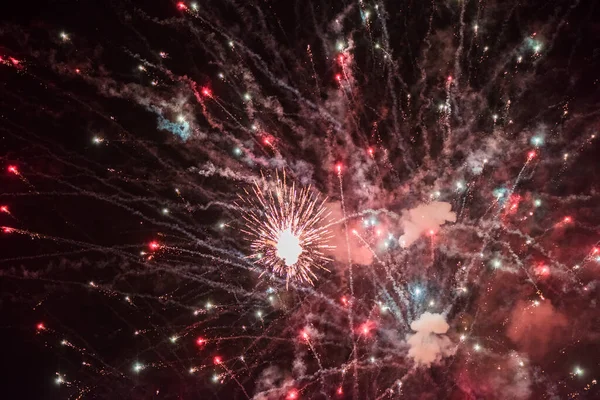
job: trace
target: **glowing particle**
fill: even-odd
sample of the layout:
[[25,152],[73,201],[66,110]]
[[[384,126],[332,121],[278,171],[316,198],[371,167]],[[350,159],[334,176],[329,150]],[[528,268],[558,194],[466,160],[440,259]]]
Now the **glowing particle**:
[[200,337],[198,337],[196,341],[196,344],[199,346],[203,346],[206,342],[206,340],[204,338]]
[[60,383],[61,385],[64,381],[63,377],[57,374],[58,375],[56,379],[55,380],[56,384],[60,385]]
[[36,329],[39,331],[45,330],[46,328],[44,324],[45,323],[39,323],[36,325]]
[[532,152],[531,150],[528,154],[528,160],[529,160],[533,159],[536,155],[536,152],[532,150]]
[[222,358],[219,356],[215,356],[213,359],[214,364],[217,365],[221,364],[222,362]]
[[251,100],[251,95],[249,93],[245,93],[244,95],[244,99],[248,101]]
[[186,10],[187,8],[187,6],[182,2],[178,2],[177,4],[177,8],[180,10]]
[[536,207],[540,207],[542,203],[543,202],[539,199],[535,199],[534,202],[534,206]]
[[256,312],[256,316],[261,319],[262,319],[263,313],[261,310],[259,310]]
[[479,344],[475,344],[473,347],[474,350],[478,352],[479,351],[481,350],[481,346]]
[[5,206],[0,206],[0,212],[7,213],[8,215],[9,211],[8,206],[7,206],[3,205]]
[[238,147],[235,147],[233,151],[236,156],[238,156],[242,154],[242,150]]
[[435,304],[435,303],[432,299],[429,303],[429,306],[434,306]]
[[167,208],[163,208],[162,211],[163,214],[169,214],[169,210]]
[[223,73],[218,73],[218,77],[221,79],[224,79],[225,77]]
[[234,46],[234,42],[233,41],[229,41],[228,44],[232,49]]
[[341,74],[337,74],[336,73],[335,78],[337,81],[341,81],[342,78]]
[[211,309],[213,307],[212,303],[208,302],[207,302],[205,306],[206,309]]
[[495,260],[492,260],[492,266],[495,268],[500,268],[502,265],[501,261],[497,259],[493,259]]
[[204,87],[201,92],[203,96],[208,97],[212,97],[212,92],[208,87]]
[[336,47],[338,51],[343,51],[344,47],[345,47],[344,43],[340,41],[341,42],[337,42]]
[[166,56],[168,56],[166,52],[162,51],[160,53],[159,51],[159,56],[164,59],[168,57]]
[[575,367],[574,372],[574,374],[578,376],[582,376],[584,373],[584,371],[579,367]]
[[148,246],[149,246],[150,250],[154,251],[158,250],[161,246],[157,241],[153,241],[151,242],[150,242]]
[[572,218],[570,216],[566,216],[563,221],[565,222],[563,223],[570,223],[572,222]]
[[533,136],[531,139],[531,144],[537,147],[538,147],[544,143],[544,140],[542,136]]
[[144,366],[138,362],[136,362],[133,366],[133,368],[134,372],[138,373],[139,372],[144,368]]
[[416,288],[415,290],[415,294],[418,296],[420,295],[422,290],[420,288]]
[[299,394],[297,393],[299,392],[295,389],[293,389],[289,391],[286,398],[292,400],[298,399]]
[[16,175],[17,174],[19,174],[19,172],[16,166],[12,165],[9,165],[7,169],[8,171],[8,172],[12,173]]
[[199,10],[198,9],[198,4],[194,2],[192,3],[191,4],[191,8],[195,11]]
[[342,395],[343,394],[343,390],[342,387],[338,387],[337,391],[335,392],[339,395]]
[[100,137],[96,136],[94,136],[92,140],[93,143],[96,144],[102,144],[100,143],[104,142],[104,139]]
[[460,341],[463,342],[465,341],[467,337],[466,338],[466,334],[465,336],[464,334],[460,336]]
[[64,41],[69,41],[69,39],[70,39],[68,34],[64,32],[61,32],[60,34],[60,38]]

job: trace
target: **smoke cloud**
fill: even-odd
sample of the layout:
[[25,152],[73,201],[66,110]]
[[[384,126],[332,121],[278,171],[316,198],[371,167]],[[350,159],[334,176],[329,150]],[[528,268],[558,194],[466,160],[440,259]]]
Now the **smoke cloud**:
[[437,231],[441,225],[448,221],[451,222],[456,222],[456,213],[451,211],[451,204],[444,202],[433,202],[421,205],[404,213],[402,217],[402,222],[404,233],[399,239],[399,242],[402,247],[408,247],[419,238],[422,233],[429,230]]
[[[344,229],[342,206],[340,202],[332,202],[327,204],[327,208],[331,211],[330,218],[333,221],[341,221],[331,227],[333,236],[329,244],[336,247],[326,251],[326,252],[340,262],[345,263],[349,261],[348,256],[348,252],[346,240],[346,233]],[[363,265],[368,265],[372,264],[374,258],[371,250],[354,235],[349,232],[348,238],[351,254],[352,263]],[[351,232],[356,222],[348,221],[348,231]]]
[[407,342],[410,347],[408,354],[416,363],[425,366],[429,366],[433,363],[439,362],[444,357],[453,355],[456,351],[456,347],[446,335],[449,328],[444,315],[425,312],[416,320],[411,323],[410,328],[417,333],[407,336]]
[[539,358],[546,354],[552,344],[556,345],[565,332],[568,322],[566,317],[555,309],[548,300],[539,302],[537,306],[529,302],[521,301],[517,302],[511,314],[510,323],[507,329],[507,335],[512,341],[518,345],[521,350],[526,352],[533,358]]

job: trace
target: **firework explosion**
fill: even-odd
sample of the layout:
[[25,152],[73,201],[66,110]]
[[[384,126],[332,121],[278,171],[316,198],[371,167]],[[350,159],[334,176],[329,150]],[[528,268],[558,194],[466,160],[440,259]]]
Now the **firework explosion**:
[[3,398],[110,399],[512,399],[598,399],[600,221],[598,119],[600,65],[596,5],[586,1],[378,1],[339,2],[299,1],[291,2],[55,2],[45,8],[11,2],[22,11],[0,25],[0,163],[0,270],[4,380]]
[[[324,268],[322,264],[328,261],[323,252],[331,248],[327,243],[331,237],[326,220],[329,215],[324,207],[325,200],[319,203],[319,198],[311,193],[310,187],[302,189],[297,193],[294,183],[289,189],[286,185],[285,171],[281,181],[277,175],[275,189],[265,192],[257,182],[252,189],[252,194],[245,191],[245,195],[239,197],[249,208],[249,212],[243,216],[248,225],[242,229],[252,240],[251,248],[258,263],[279,275],[286,276],[286,287],[291,279],[312,284],[316,276],[312,271],[313,268]],[[263,186],[267,186],[263,179]]]

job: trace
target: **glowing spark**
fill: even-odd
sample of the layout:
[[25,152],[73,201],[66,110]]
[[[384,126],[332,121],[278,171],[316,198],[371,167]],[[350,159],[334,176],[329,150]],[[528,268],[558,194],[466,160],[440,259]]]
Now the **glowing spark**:
[[324,206],[325,200],[320,203],[318,195],[313,194],[310,187],[297,190],[294,183],[290,188],[286,184],[286,176],[284,172],[282,181],[277,174],[274,188],[266,188],[267,183],[264,179],[253,186],[250,192],[244,190],[244,195],[240,195],[241,201],[247,205],[243,218],[246,224],[242,231],[248,235],[256,263],[265,267],[265,272],[270,270],[279,275],[285,275],[288,284],[291,279],[312,284],[316,277],[312,267],[325,269],[321,264],[329,259],[324,256],[323,250],[331,248],[326,242],[332,237],[328,224],[323,225],[329,214]]
[[201,92],[203,96],[208,97],[212,97],[212,92],[209,88],[205,87],[203,87]]

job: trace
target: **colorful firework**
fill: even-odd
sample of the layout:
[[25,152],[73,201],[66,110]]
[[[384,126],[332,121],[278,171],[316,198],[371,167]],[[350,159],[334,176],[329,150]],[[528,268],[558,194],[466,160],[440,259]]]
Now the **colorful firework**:
[[313,193],[310,186],[297,190],[294,182],[289,188],[286,182],[286,175],[284,170],[282,180],[277,173],[274,187],[270,187],[264,177],[255,183],[250,192],[244,189],[244,195],[238,196],[246,206],[243,218],[247,225],[241,230],[246,233],[251,242],[252,258],[267,271],[271,271],[286,278],[286,286],[292,280],[313,284],[313,280],[318,278],[312,269],[328,270],[323,265],[331,259],[326,257],[324,252],[333,247],[326,243],[333,237],[330,228],[331,224],[328,220],[330,213],[325,206],[326,199],[321,201],[318,195]]

